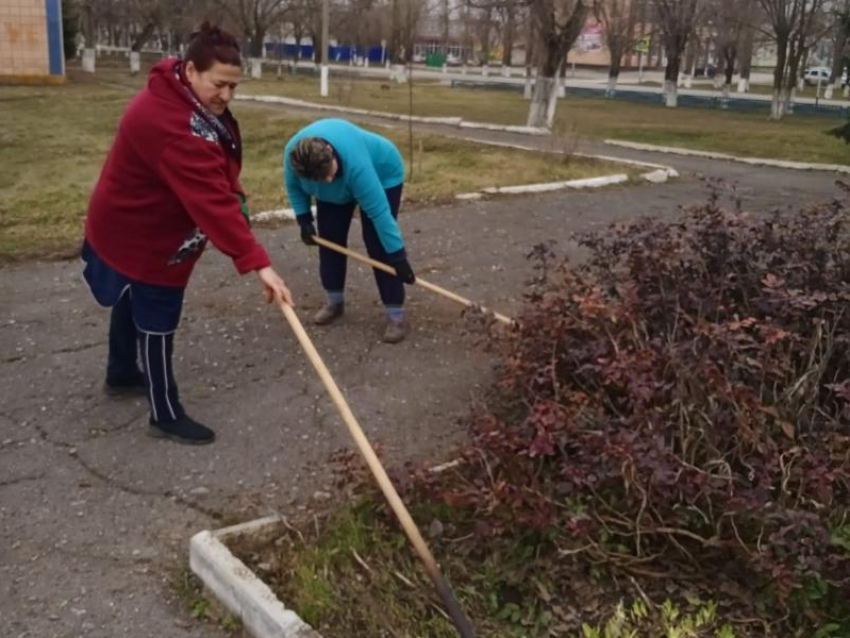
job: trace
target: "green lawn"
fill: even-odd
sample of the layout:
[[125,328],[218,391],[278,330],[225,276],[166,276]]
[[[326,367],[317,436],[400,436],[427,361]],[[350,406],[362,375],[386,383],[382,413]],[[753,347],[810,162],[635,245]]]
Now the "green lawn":
[[[591,98],[569,97],[559,102],[556,118],[556,129],[576,131],[579,136],[594,139],[611,138],[729,153],[734,155],[841,164],[850,163],[850,149],[837,139],[824,133],[837,125],[842,121],[836,118],[794,115],[779,122],[768,121],[766,113],[746,113],[695,108],[668,109],[661,104],[647,104]],[[407,114],[410,110],[410,91],[408,86],[377,80],[352,80],[332,77],[329,98],[318,97],[318,79],[302,75],[284,75],[282,79],[245,80],[240,89],[243,94],[267,94]],[[413,90],[413,113],[422,116],[461,116],[468,120],[520,125],[526,123],[528,104],[518,92],[488,89],[454,88],[445,85],[415,83]]]
[[[0,258],[72,254],[79,240],[86,202],[112,140],[119,116],[131,95],[145,83],[144,74],[132,78],[112,60],[93,77],[70,68],[67,84],[47,87],[0,86],[0,115],[7,124],[0,134],[0,161],[6,169],[0,176]],[[768,121],[765,115],[689,108],[668,109],[661,105],[572,97],[559,101],[555,130],[570,132],[568,137],[611,138],[768,158],[848,164],[850,148],[824,132],[840,120],[796,115],[777,123]],[[415,133],[413,143],[413,178],[405,188],[408,203],[447,200],[456,194],[486,187],[568,179],[622,171],[622,167],[583,161],[565,164],[540,155],[490,147],[486,148],[453,139]],[[292,115],[284,108],[244,101],[233,107],[242,124],[246,150],[243,180],[257,211],[286,205],[280,182],[280,152],[287,138],[312,118]],[[411,86],[378,80],[357,80],[331,76],[331,96],[323,100],[318,96],[318,81],[314,76],[284,74],[280,80],[267,71],[267,80],[242,79],[241,94],[269,94],[399,113],[411,112]],[[462,116],[467,120],[524,125],[529,105],[518,92],[451,87],[437,83],[415,82],[412,88],[412,113],[423,116]],[[411,145],[404,127],[380,130],[400,146],[410,167]]]
[[[5,169],[0,176],[0,259],[72,255],[78,249],[87,200],[111,144],[122,111],[135,90],[142,86],[143,78],[108,69],[94,77],[71,73],[69,83],[56,86],[0,86],[0,117],[7,123],[0,135],[0,163]],[[407,204],[450,200],[456,194],[488,187],[566,180],[625,171],[623,165],[585,160],[562,162],[545,155],[495,147],[484,147],[468,142],[415,132],[413,140],[413,173],[404,190]],[[281,153],[287,139],[313,118],[294,117],[284,108],[239,101],[232,107],[241,123],[245,146],[242,181],[250,196],[254,212],[287,206],[282,184]],[[394,129],[376,129],[396,142],[409,162],[411,144],[405,127]]]

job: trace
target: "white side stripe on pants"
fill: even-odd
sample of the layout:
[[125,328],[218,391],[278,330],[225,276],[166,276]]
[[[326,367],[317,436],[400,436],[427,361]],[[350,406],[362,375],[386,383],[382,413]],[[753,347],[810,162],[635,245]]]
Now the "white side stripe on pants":
[[165,337],[160,337],[162,345],[162,361],[163,369],[164,391],[165,400],[173,421],[177,418],[168,395],[169,390],[168,381],[168,375],[167,362],[168,364],[166,349],[166,341]]
[[156,422],[159,418],[156,407],[156,403],[154,395],[154,389],[153,385],[150,365],[149,344],[150,335],[145,332],[145,368],[148,378],[148,383],[149,401],[151,408],[153,417]]

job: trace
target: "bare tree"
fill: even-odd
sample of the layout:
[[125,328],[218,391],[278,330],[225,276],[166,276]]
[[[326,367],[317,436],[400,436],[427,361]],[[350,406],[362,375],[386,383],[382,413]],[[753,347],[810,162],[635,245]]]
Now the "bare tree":
[[426,11],[426,0],[392,0],[391,8],[390,35],[389,39],[391,54],[394,63],[401,64],[411,61],[413,56],[413,52],[417,30],[422,18]]
[[512,64],[512,61],[517,22],[517,14],[519,10],[519,3],[515,0],[506,0],[502,5],[500,9],[501,19],[503,25],[501,38],[503,51],[502,60],[502,65],[509,68]]
[[702,15],[705,5],[705,0],[656,0],[656,8],[662,40],[667,58],[667,64],[665,70],[665,83],[664,87],[667,107],[677,107],[677,87],[683,53],[685,52],[689,39]]
[[610,56],[607,92],[610,98],[614,95],[623,57],[631,45],[634,37],[637,11],[637,3],[633,0],[595,0],[593,9],[596,18],[604,26],[606,42]]
[[508,2],[516,9],[527,5],[529,14],[529,32],[534,34],[534,53],[538,71],[532,92],[527,122],[528,126],[551,128],[557,104],[559,75],[565,67],[567,54],[579,35],[592,6],[593,0],[466,0],[469,6],[477,9],[482,13],[479,23],[478,38],[483,51],[485,65],[489,57],[491,29],[495,10],[504,9]]
[[836,81],[841,82],[843,74],[845,70],[845,56],[847,49],[848,39],[850,39],[850,0],[843,0],[841,8],[834,13],[834,19],[832,27],[833,50],[830,80],[825,92],[825,99],[832,99]]
[[776,45],[777,58],[773,83],[773,98],[771,106],[771,119],[780,120],[790,109],[801,63],[808,49],[815,43],[822,33],[818,33],[818,23],[823,7],[824,0],[758,0],[767,17],[768,27],[767,32]]
[[447,59],[449,53],[450,35],[451,12],[451,8],[449,0],[441,0],[442,9],[441,10],[441,30],[443,53],[446,59]]
[[481,48],[482,62],[485,66],[489,63],[490,55],[493,43],[493,36],[495,24],[495,19],[497,3],[492,3],[479,7],[474,20],[474,31]]
[[263,54],[263,43],[266,35],[283,21],[289,6],[287,0],[217,0],[235,23],[242,33],[249,40],[249,57],[260,58]]
[[537,36],[540,44],[538,74],[533,90],[527,123],[530,126],[551,128],[554,120],[558,94],[557,88],[559,72],[565,67],[567,54],[579,35],[589,12],[591,0],[531,0],[529,7]]
[[133,35],[130,47],[131,52],[140,52],[143,47],[162,26],[163,16],[166,10],[166,0],[134,0],[131,5],[131,26],[130,31]]
[[[744,25],[740,46],[739,61],[739,76],[737,92],[749,92],[749,85],[754,48],[756,31],[752,22]],[[752,3],[753,10],[752,15],[756,15],[757,3]]]
[[739,60],[749,28],[753,18],[755,4],[754,0],[716,0],[711,9],[713,16],[713,24],[716,30],[715,41],[718,59],[718,69],[723,75],[723,100],[728,99],[735,70],[739,64]]

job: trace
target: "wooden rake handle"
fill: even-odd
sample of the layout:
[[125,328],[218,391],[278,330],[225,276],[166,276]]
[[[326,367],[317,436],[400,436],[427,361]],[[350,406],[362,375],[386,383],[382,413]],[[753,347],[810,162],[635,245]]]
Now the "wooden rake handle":
[[[397,274],[395,269],[389,265],[375,260],[338,244],[322,238],[317,235],[313,235],[313,240],[321,246],[346,255],[371,266],[395,276]],[[475,306],[472,301],[425,280],[417,275],[415,284],[420,286],[467,307]],[[514,320],[507,316],[480,306],[479,307],[484,313],[492,313],[497,320],[508,325],[514,324]]]
[[278,304],[304,350],[320,377],[355,441],[368,466],[417,553],[423,562],[426,570],[439,594],[451,619],[457,628],[462,638],[474,638],[474,633],[471,625],[460,608],[448,584],[442,575],[431,552],[393,485],[341,392],[317,351],[292,307],[278,299]]

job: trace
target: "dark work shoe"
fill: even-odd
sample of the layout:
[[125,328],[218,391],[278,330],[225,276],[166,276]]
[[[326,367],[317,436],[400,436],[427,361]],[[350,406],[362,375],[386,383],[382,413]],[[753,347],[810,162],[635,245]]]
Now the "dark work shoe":
[[384,342],[394,344],[403,341],[409,332],[409,325],[404,321],[397,321],[390,319],[387,322],[385,330],[382,339]]
[[344,303],[328,303],[314,316],[313,321],[316,325],[326,325],[331,323],[343,315],[344,311]]
[[147,392],[146,387],[145,376],[141,371],[127,377],[107,378],[104,384],[104,389],[107,394],[114,396],[146,396]]
[[212,443],[215,439],[215,434],[213,430],[199,423],[187,415],[184,415],[175,421],[158,423],[150,422],[150,435],[157,438],[167,438],[184,444],[195,445],[200,445]]

